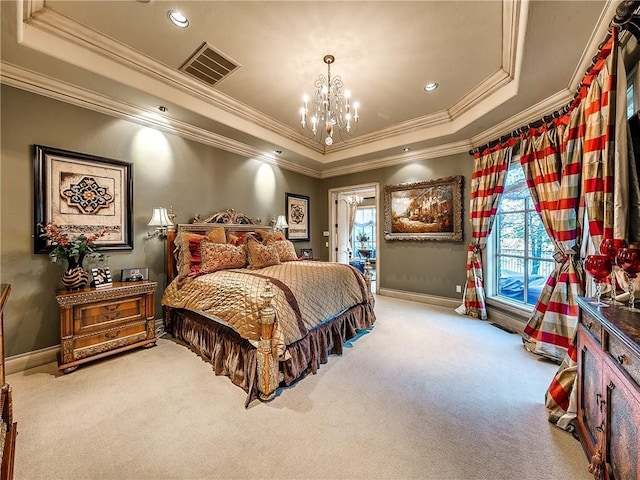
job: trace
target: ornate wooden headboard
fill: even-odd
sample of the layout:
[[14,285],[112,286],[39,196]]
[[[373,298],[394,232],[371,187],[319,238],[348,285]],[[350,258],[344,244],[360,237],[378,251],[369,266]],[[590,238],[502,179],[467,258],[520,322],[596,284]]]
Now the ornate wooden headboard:
[[263,225],[259,221],[254,221],[246,215],[232,209],[228,209],[213,214],[207,217],[203,217],[199,214],[196,214],[192,223],[186,224],[178,224],[168,230],[167,235],[166,250],[166,264],[167,286],[177,275],[177,269],[176,260],[174,254],[175,246],[174,242],[177,235],[181,232],[187,232],[205,235],[213,229],[223,226],[226,232],[232,233],[253,231],[257,229],[264,230],[271,232],[274,227]]

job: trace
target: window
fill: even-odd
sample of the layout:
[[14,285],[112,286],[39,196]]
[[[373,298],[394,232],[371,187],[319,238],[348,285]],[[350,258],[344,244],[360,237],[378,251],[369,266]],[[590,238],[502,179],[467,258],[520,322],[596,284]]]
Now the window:
[[490,238],[491,246],[487,251],[488,258],[493,258],[487,264],[488,277],[492,284],[487,286],[488,293],[493,298],[522,305],[534,306],[548,277],[555,267],[553,256],[555,250],[537,213],[524,178],[524,172],[518,163],[511,165],[507,173],[504,189]]
[[351,248],[355,257],[364,255],[359,254],[359,250],[370,250],[369,254],[371,258],[375,258],[376,244],[376,207],[367,206],[357,208],[352,234],[352,241]]
[[626,94],[627,100],[627,118],[631,118],[638,110],[640,110],[638,89],[638,75],[640,71],[637,66],[636,66],[627,77],[627,90]]

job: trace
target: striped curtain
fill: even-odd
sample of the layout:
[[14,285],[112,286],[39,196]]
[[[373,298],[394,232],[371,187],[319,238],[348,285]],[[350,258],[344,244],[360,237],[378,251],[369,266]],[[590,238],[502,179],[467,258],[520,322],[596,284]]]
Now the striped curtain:
[[566,125],[560,120],[555,128],[544,131],[536,138],[529,138],[523,141],[521,162],[537,210],[556,248],[556,268],[547,281],[524,332],[525,347],[534,352],[563,361],[547,392],[546,405],[550,421],[563,428],[570,428],[570,422],[577,416],[575,381],[577,366],[575,343],[579,312],[575,297],[583,294],[584,274],[579,256],[581,251],[582,221],[586,212],[591,250],[597,250],[603,236],[612,236],[614,211],[613,198],[615,148],[616,74],[616,55],[611,55],[616,32],[601,50],[599,59],[587,76]]
[[464,298],[464,306],[467,314],[481,319],[487,319],[483,277],[482,252],[486,245],[487,238],[490,233],[503,189],[505,177],[512,155],[512,145],[505,148],[500,147],[494,151],[487,149],[481,154],[476,152],[474,156],[474,167],[471,182],[470,205],[470,215],[472,230],[472,239],[468,248],[467,265],[466,269],[467,277]]
[[582,174],[582,151],[583,139],[572,134],[579,132],[584,120],[581,109],[575,109],[568,127],[561,123],[554,128],[542,131],[540,135],[523,140],[520,160],[533,202],[544,226],[555,247],[556,267],[547,280],[524,331],[525,345],[532,352],[560,360],[564,357],[573,340],[579,313],[576,297],[583,295],[583,273],[579,255],[581,249],[582,219],[581,196]]

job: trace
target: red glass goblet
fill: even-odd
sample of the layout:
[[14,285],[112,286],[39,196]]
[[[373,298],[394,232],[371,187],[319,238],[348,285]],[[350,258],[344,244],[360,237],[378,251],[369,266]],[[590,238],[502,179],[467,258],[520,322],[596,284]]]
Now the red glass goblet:
[[584,262],[584,268],[593,278],[596,285],[596,305],[599,306],[609,306],[601,301],[601,283],[612,273],[612,263],[606,255],[588,255]]
[[628,279],[629,302],[630,310],[635,310],[634,306],[635,300],[635,288],[634,281],[640,271],[640,248],[633,248],[630,247],[626,248],[621,248],[617,256],[617,264],[626,272]]
[[[612,267],[615,266],[617,254],[621,248],[625,248],[628,246],[626,240],[622,239],[604,238],[601,242],[599,251],[602,255],[606,255],[612,263]],[[611,304],[620,304],[616,300],[616,287],[615,270],[613,267],[610,275],[611,293]]]

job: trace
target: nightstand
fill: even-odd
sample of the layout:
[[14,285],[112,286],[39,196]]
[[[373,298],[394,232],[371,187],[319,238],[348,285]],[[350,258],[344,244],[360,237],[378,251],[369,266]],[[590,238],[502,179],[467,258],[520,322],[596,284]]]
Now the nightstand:
[[139,281],[137,282],[114,282],[112,286],[74,290],[57,290],[56,299],[60,307],[60,351],[58,355],[58,369],[66,373],[72,372],[81,364],[138,347],[150,347],[155,345],[157,340],[155,333],[155,305],[154,301],[157,281]]

